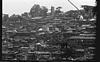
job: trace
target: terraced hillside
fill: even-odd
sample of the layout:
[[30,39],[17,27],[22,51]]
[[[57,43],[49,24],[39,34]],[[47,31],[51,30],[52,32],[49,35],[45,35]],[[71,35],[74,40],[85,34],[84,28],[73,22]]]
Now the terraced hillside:
[[[30,19],[20,16],[15,16],[14,20],[11,18],[10,18],[6,20],[3,19],[2,22],[2,59],[5,60],[37,60],[42,61],[65,60],[73,60],[73,61],[77,60],[82,61],[91,60],[95,60],[95,40],[96,32],[95,28],[96,28],[95,22],[96,24],[96,20],[95,16],[89,17],[91,15],[90,13],[86,13],[85,10],[82,10],[82,12],[86,15],[83,15],[84,19],[80,19],[78,18],[79,14],[77,10],[73,11],[64,13],[63,17],[58,16],[53,18],[50,16],[48,16],[44,18],[40,17],[34,18],[28,18]],[[75,16],[73,15],[71,14],[75,14]]]

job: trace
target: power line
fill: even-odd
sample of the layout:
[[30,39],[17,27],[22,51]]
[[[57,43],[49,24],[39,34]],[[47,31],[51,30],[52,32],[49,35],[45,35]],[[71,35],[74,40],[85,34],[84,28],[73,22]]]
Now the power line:
[[77,8],[79,7],[77,7],[69,0],[68,1],[79,11],[80,17],[80,19],[84,19],[83,18],[81,11]]
[[68,1],[78,10],[79,10],[78,7],[77,7],[69,0]]

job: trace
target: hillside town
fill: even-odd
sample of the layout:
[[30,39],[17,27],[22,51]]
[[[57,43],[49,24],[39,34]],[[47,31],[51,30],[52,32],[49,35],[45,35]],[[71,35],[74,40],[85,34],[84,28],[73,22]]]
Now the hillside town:
[[48,12],[49,9],[44,6],[41,6],[37,4],[35,4],[30,10],[30,12],[24,12],[23,14],[19,15],[14,14],[10,16],[7,14],[2,14],[2,60],[20,60],[45,61],[54,61],[59,60],[67,61],[65,60],[73,61],[77,61],[75,60],[82,61],[94,61],[95,59],[95,50],[96,28],[96,16],[93,11],[94,6],[83,5],[80,7],[84,8],[80,10],[72,10],[65,12],[64,12],[60,10],[64,7],[60,7],[54,8],[56,7],[51,6],[50,12]]

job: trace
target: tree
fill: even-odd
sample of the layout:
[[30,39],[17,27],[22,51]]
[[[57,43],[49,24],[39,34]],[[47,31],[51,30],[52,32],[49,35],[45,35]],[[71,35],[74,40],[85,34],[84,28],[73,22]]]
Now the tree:
[[36,4],[31,8],[30,13],[31,17],[33,17],[44,16],[44,17],[47,16],[48,9],[44,6],[40,7],[40,5]]
[[93,16],[93,10],[94,6],[84,5],[80,6],[85,10],[86,17],[88,18],[92,18]]
[[22,17],[20,15],[16,15],[14,14],[10,16],[9,21],[13,22],[20,21],[18,20]]
[[29,13],[25,12],[21,15],[27,17],[29,15],[27,14]]
[[58,16],[59,16],[62,11],[61,10],[62,7],[57,7],[55,11],[55,15]]
[[9,15],[7,14],[2,14],[2,21],[7,21],[9,19]]
[[40,16],[44,16],[43,17],[47,16],[48,9],[44,6],[41,7],[41,12]]
[[40,15],[40,9],[41,11],[40,5],[36,4],[31,8],[30,13],[31,17],[36,17]]
[[63,7],[57,7],[56,9],[60,11],[60,9]]
[[2,25],[6,25],[6,24],[9,19],[9,15],[7,14],[2,14]]

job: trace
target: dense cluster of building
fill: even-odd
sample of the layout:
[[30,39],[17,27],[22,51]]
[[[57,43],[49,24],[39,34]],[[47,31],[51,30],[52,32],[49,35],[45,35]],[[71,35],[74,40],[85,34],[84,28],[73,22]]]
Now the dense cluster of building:
[[[34,11],[38,11],[39,10],[35,10],[32,12],[32,10],[31,9],[30,13],[25,13],[25,14],[21,16],[17,15],[10,16],[10,17],[7,15],[6,14],[1,17],[3,17],[2,20],[2,59],[5,60],[39,60],[41,61],[52,60],[50,61],[55,60],[90,60],[94,59],[95,53],[94,55],[95,45],[95,37],[96,29],[95,31],[96,25],[95,26],[96,20],[96,16],[93,16],[92,9],[94,8],[91,6],[81,6],[85,8],[84,9],[79,11],[75,10],[72,10],[65,13],[61,12],[60,9],[62,7],[58,7],[56,11],[55,12],[54,7],[51,7],[51,13],[47,13],[46,15],[47,9],[44,7],[40,10],[45,14],[39,15],[38,12],[35,14],[34,14],[35,12]],[[34,7],[35,9],[40,6],[36,5]],[[43,9],[44,8],[45,11],[42,11]],[[33,16],[37,15],[36,16],[36,17]],[[42,17],[44,15],[46,16]],[[81,11],[81,16],[80,14]]]

